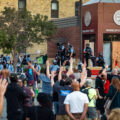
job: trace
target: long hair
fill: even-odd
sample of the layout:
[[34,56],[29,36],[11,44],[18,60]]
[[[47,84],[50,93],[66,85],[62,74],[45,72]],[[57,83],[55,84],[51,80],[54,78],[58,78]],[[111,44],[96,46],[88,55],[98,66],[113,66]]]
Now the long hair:
[[113,85],[119,92],[120,90],[120,81],[118,77],[113,77],[112,80],[111,85]]
[[46,107],[47,108],[52,109],[52,103],[50,99],[51,98],[48,98],[47,94],[43,93],[39,93],[37,99],[37,100],[42,107]]
[[108,120],[120,120],[120,109],[118,108],[114,109],[113,109],[108,117]]

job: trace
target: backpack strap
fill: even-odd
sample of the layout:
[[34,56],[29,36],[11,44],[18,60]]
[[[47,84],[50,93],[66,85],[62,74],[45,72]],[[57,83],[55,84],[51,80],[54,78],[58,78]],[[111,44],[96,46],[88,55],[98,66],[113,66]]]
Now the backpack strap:
[[88,88],[88,94],[89,102],[90,102],[94,99],[95,95],[90,99],[89,96],[89,90],[93,88]]

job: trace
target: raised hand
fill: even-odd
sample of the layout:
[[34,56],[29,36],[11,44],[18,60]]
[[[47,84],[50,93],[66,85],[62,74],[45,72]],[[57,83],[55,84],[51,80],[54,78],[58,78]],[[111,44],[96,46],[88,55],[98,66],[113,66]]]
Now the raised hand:
[[29,61],[28,63],[29,67],[32,68],[33,67],[31,63]]
[[60,72],[61,72],[65,69],[63,67],[60,67]]
[[86,66],[85,63],[82,67],[81,80],[80,86],[82,87],[86,81],[87,77],[87,73]]
[[73,58],[70,58],[69,62],[72,64],[73,64]]
[[50,66],[49,60],[46,61],[46,66]]
[[109,68],[109,64],[108,66],[107,64],[105,68],[108,69]]

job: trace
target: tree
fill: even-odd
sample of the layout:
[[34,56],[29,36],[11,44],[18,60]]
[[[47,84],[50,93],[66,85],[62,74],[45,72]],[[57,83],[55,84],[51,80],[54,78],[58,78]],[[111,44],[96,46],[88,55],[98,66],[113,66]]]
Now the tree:
[[33,15],[29,11],[25,10],[18,11],[14,9],[16,8],[5,7],[0,17],[0,48],[2,49],[3,53],[7,53],[7,54],[11,53],[14,61],[14,67],[15,67],[17,62],[16,55],[17,55],[27,48],[33,45],[33,43],[37,43],[39,44],[44,41],[47,40],[49,40],[56,32],[56,27],[52,21],[48,21],[48,17],[47,16],[43,16],[39,14]]

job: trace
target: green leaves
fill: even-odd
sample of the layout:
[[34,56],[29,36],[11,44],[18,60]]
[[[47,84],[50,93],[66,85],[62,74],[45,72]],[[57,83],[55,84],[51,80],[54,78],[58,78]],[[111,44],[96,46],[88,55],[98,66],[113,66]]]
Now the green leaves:
[[36,43],[40,44],[42,42],[46,40],[49,40],[56,32],[56,26],[52,23],[54,22],[48,21],[48,16],[43,16],[39,14],[33,15],[28,11],[26,10],[16,11],[15,8],[10,8],[5,7],[4,10],[3,12],[2,10],[2,14],[0,17],[0,48],[2,48],[3,52],[7,53],[10,52],[8,53],[15,51],[13,52],[19,53],[28,47],[32,45],[32,43]]

